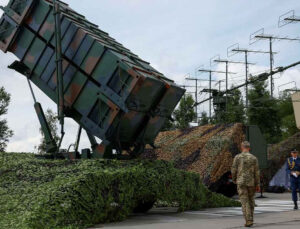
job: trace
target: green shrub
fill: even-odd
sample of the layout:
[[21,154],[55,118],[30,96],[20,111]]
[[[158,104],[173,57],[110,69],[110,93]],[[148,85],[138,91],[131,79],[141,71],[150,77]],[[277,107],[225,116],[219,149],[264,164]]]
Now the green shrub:
[[141,201],[154,201],[158,200],[168,204],[178,203],[179,211],[203,208],[203,207],[238,206],[239,203],[208,191],[201,183],[199,175],[175,169],[172,164],[162,161],[146,161],[84,160],[73,162],[64,160],[60,161],[37,159],[32,154],[10,154],[0,153],[0,228],[78,228],[83,228],[100,223],[124,220]]

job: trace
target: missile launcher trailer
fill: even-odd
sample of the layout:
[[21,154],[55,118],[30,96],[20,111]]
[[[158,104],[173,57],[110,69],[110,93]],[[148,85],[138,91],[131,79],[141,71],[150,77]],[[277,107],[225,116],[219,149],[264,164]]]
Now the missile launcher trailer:
[[[156,70],[147,62],[143,60],[112,38],[106,33],[61,1],[43,0],[10,0],[7,6],[1,8],[4,12],[0,25],[0,49],[4,52],[11,52],[20,60],[13,63],[10,68],[14,69],[28,78],[29,85],[34,84],[58,105],[58,117],[63,128],[64,117],[72,118],[80,125],[75,146],[75,154],[68,154],[71,158],[76,156],[82,128],[86,131],[91,142],[94,157],[112,157],[115,152],[120,155],[126,150],[126,155],[135,156],[142,152],[146,144],[153,144],[158,133],[175,108],[184,93],[183,89],[179,87],[172,81]],[[41,106],[35,99],[35,106],[50,152],[57,152],[61,142],[57,145],[53,140]],[[97,144],[96,137],[102,140],[101,144]],[[62,127],[62,138],[64,132]],[[89,158],[90,153],[86,152]],[[30,86],[34,98],[33,90]]]

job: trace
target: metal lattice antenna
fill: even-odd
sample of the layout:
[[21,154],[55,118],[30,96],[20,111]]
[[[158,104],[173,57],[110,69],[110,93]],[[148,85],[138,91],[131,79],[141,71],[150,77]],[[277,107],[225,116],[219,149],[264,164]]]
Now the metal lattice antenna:
[[[183,84],[185,85],[179,85],[177,86],[181,87],[185,89],[194,88],[197,87],[192,85],[187,85]],[[194,94],[197,92],[193,91],[190,91],[186,90],[185,94]],[[203,86],[197,86],[201,88]]]
[[[292,88],[288,88],[291,89],[297,89],[297,85],[296,81],[290,81],[290,82],[282,84],[278,86],[278,94],[280,95],[281,94],[280,91],[281,93],[280,88],[281,88],[291,84],[294,84],[294,87]],[[288,89],[283,90],[285,91]]]
[[264,28],[262,28],[258,30],[250,35],[250,37],[249,42],[251,46],[253,44],[260,40],[270,40],[270,39],[274,41],[276,40],[279,41],[283,40],[290,41],[300,41],[300,39],[299,37],[291,38],[287,36],[286,37],[270,35],[271,34],[265,34]]
[[[195,88],[195,102],[198,103],[198,89],[199,87],[198,82],[203,81],[208,81],[204,79],[200,79],[196,77],[191,77],[190,74],[187,74],[185,78],[185,80],[192,81],[196,82],[195,83],[195,86],[190,86]],[[198,119],[198,109],[199,108],[195,107],[196,117],[196,119]],[[197,123],[198,120],[196,120]]]
[[280,16],[279,15],[278,26],[279,28],[291,23],[295,23],[300,22],[300,17],[295,15],[295,11],[293,10],[291,10],[284,14]]
[[[232,72],[229,72],[219,71],[208,69],[201,68],[197,70],[199,71],[197,72],[204,73],[209,73],[209,79],[204,81],[209,81],[209,89],[204,89],[203,92],[205,92],[209,93],[209,97],[211,97],[212,93],[212,82],[216,80],[212,80],[212,75],[213,73],[220,74],[227,74],[225,75],[232,74],[236,74]],[[210,121],[212,116],[211,109],[211,100],[209,100],[209,115]]]
[[215,83],[215,87],[217,84],[219,88],[219,93],[221,90],[222,81],[223,82],[225,82],[225,80],[218,80],[216,84]]
[[278,54],[275,52],[269,51],[265,51],[248,49],[240,48],[238,43],[237,43],[233,45],[232,45],[227,48],[227,56],[229,57],[239,53],[244,53],[245,57],[245,78],[246,98],[246,107],[248,107],[248,79],[249,67],[248,56],[250,53],[259,54],[268,54],[272,53],[273,54]]
[[271,97],[273,97],[274,89],[274,80],[272,72],[273,70],[274,60],[273,46],[273,42],[277,40],[278,41],[284,41],[282,40],[289,41],[298,41],[299,43],[300,39],[298,38],[293,38],[276,36],[265,34],[264,29],[264,28],[261,29],[255,32],[250,35],[250,45],[260,40],[267,40],[269,41],[270,63],[270,74],[271,72],[270,81],[270,87]]
[[[215,57],[211,59],[211,64],[212,62],[217,63],[221,63],[225,64],[226,70],[226,77],[225,82],[226,92],[228,91],[228,82],[229,64],[247,64],[244,62],[237,61],[233,61],[226,59],[220,59],[220,55],[216,55]],[[228,108],[227,103],[228,105],[228,94],[226,93],[226,112]],[[254,63],[248,63],[249,66],[251,64],[254,65]],[[220,84],[219,86],[221,86],[221,81]]]
[[[252,76],[254,77],[249,81],[243,84],[241,84],[232,88],[227,91],[230,92],[245,86],[245,85],[250,83],[251,84],[258,81],[263,81],[267,80],[270,75],[270,73],[269,72],[265,72],[256,76]],[[287,70],[288,69],[292,68],[296,66],[300,65],[300,61],[294,63],[284,67],[280,67],[276,68],[273,72],[274,74],[281,73]],[[212,99],[214,98],[210,97],[208,98],[203,100],[199,102],[200,103],[193,105],[196,106],[201,105],[203,103],[211,100]],[[224,91],[223,93],[225,93]]]
[[[195,88],[194,97],[195,95],[195,101],[198,101],[198,83],[199,79],[195,78],[192,78],[190,73],[189,73],[184,76],[185,80],[190,81],[195,81],[195,86],[189,86],[187,87],[191,87]],[[196,117],[196,123],[197,121],[198,113],[198,109],[199,108],[195,107]],[[190,92],[189,92],[187,93],[194,94]]]

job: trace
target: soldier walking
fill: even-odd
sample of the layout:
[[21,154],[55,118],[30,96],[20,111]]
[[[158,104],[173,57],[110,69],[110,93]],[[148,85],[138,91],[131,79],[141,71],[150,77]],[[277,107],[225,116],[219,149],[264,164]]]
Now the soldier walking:
[[287,159],[287,167],[286,169],[289,175],[290,175],[290,179],[292,194],[292,199],[294,202],[294,209],[297,210],[298,208],[297,200],[298,202],[297,190],[299,190],[300,192],[300,157],[298,156],[298,152],[297,150],[293,150],[291,153],[291,157]]
[[244,217],[246,222],[245,227],[249,227],[253,226],[253,222],[255,203],[254,197],[257,189],[259,189],[260,181],[260,175],[259,170],[258,161],[256,157],[250,153],[250,143],[246,141],[241,144],[241,153],[237,155],[234,159],[232,167],[232,177],[233,181],[237,186],[239,197],[242,205],[242,209]]

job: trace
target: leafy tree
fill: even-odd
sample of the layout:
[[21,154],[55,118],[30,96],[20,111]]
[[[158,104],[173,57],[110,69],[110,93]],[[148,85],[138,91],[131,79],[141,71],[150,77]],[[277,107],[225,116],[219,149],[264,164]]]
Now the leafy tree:
[[282,140],[287,138],[293,135],[299,131],[297,128],[295,118],[293,106],[291,96],[288,94],[283,94],[280,98],[278,103],[279,115],[281,120],[281,124]]
[[160,130],[163,131],[167,131],[171,130],[175,128],[174,122],[169,119],[168,118],[165,122],[165,123],[162,129]]
[[276,100],[270,97],[270,95],[267,89],[267,83],[264,81],[257,81],[252,84],[248,94],[249,101],[248,116],[248,120],[249,124],[254,125],[258,125],[265,137],[268,143],[274,143],[278,142],[281,138],[281,131],[280,127],[281,123],[279,112],[278,104]]
[[[52,134],[53,138],[57,145],[58,145],[59,141],[58,128],[58,119],[56,115],[51,109],[47,109],[46,113],[45,111],[45,116],[49,126],[49,128]],[[37,146],[38,152],[39,153],[46,153],[47,146],[42,128],[40,128],[40,132],[42,136],[41,141],[38,147]]]
[[226,124],[227,123],[244,123],[245,121],[245,108],[243,102],[241,91],[238,89],[234,89],[236,90],[231,91],[228,100],[227,111],[225,117]]
[[199,125],[202,126],[203,125],[207,125],[209,123],[209,119],[206,112],[205,111],[201,113],[201,120],[199,121]]
[[214,112],[214,114],[211,121],[214,124],[222,123],[226,123],[226,98],[223,93],[216,90],[211,94],[213,94]]
[[235,123],[237,122],[244,123],[245,119],[245,113],[242,96],[240,91],[239,89],[235,89],[228,93],[227,104],[227,108],[226,105],[226,97],[223,93],[221,94],[217,92],[216,91],[214,97],[217,98],[218,103],[215,107],[214,123]]
[[7,144],[9,140],[9,138],[13,136],[13,131],[9,129],[7,122],[7,121],[3,116],[7,114],[8,108],[10,102],[10,98],[11,98],[10,94],[5,91],[4,87],[1,87],[0,90],[0,151],[3,152],[4,152],[7,146]]
[[189,127],[189,123],[196,119],[196,113],[193,106],[195,102],[192,96],[190,95],[185,95],[181,100],[178,108],[174,112],[174,116],[176,123],[176,127],[180,129],[183,129]]

